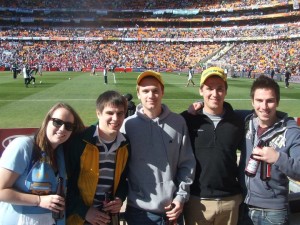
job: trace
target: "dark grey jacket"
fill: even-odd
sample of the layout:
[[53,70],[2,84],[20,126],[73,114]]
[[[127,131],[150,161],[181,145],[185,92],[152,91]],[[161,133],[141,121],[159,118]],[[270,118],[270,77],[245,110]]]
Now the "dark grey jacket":
[[266,182],[260,179],[260,167],[255,177],[250,178],[245,175],[246,193],[245,203],[259,207],[273,209],[282,209],[288,207],[288,190],[289,182],[288,177],[296,180],[300,180],[300,128],[298,127],[294,118],[288,117],[287,114],[281,112],[277,112],[277,116],[280,120],[270,128],[258,139],[256,136],[258,124],[256,115],[254,114],[249,115],[246,119],[246,138],[244,148],[246,151],[246,155],[242,154],[241,159],[241,171],[244,172],[243,168],[248,161],[252,151],[260,139],[268,141],[270,146],[274,147],[280,154],[278,161],[271,166],[271,180]]

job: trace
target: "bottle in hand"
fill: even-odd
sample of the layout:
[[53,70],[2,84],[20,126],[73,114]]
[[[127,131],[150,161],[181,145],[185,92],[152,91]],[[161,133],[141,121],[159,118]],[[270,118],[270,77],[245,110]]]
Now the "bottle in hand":
[[[169,220],[169,219],[166,215],[165,224],[166,225],[177,225],[177,220]],[[171,203],[171,209],[170,210],[174,209],[176,206],[174,203]]]
[[271,165],[269,163],[265,162],[261,162],[261,171],[260,176],[261,180],[266,181],[270,180],[271,178]]
[[[111,222],[107,225],[119,225],[119,214],[117,213],[112,213],[108,212],[108,214],[109,214],[111,218]],[[108,203],[114,199],[111,193],[107,192],[105,192],[105,198],[104,202],[107,203]]]
[[[63,179],[64,178],[60,177],[58,178],[58,182],[56,194],[62,197],[65,197],[64,190]],[[63,218],[64,216],[64,210],[60,210],[59,212],[52,212],[52,215],[53,219],[58,220]]]
[[[246,168],[245,169],[245,174],[250,177],[254,177],[256,174],[261,161],[254,158],[254,154],[251,154]],[[265,142],[261,140],[260,140],[257,146],[257,147],[261,148],[265,146]]]

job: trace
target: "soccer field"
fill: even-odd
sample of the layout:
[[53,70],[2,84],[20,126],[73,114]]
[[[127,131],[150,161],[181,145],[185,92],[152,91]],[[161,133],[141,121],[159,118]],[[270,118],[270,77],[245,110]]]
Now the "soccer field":
[[[25,88],[23,76],[19,75],[17,79],[13,79],[11,72],[0,72],[0,128],[35,127],[39,127],[46,113],[54,103],[61,101],[66,102],[73,106],[78,112],[86,125],[96,122],[95,107],[95,102],[100,93],[107,90],[116,90],[123,94],[130,93],[134,96],[133,100],[137,104],[139,101],[136,96],[136,78],[139,73],[116,73],[116,77],[117,83],[114,85],[112,73],[108,72],[108,85],[105,85],[102,74],[98,72],[98,76],[92,76],[88,73],[76,72],[44,72],[42,77],[36,75],[36,84]],[[191,103],[200,98],[199,93],[199,85],[200,75],[196,74],[193,80],[198,85],[195,87],[185,87],[187,80],[187,74],[166,73],[162,73],[165,84],[165,94],[163,100],[173,111],[179,113],[186,109]],[[235,109],[252,109],[249,94],[251,84],[253,80],[242,78],[229,78],[228,83],[229,87],[226,99]],[[300,117],[300,84],[291,84],[291,88],[287,89],[284,88],[284,83],[280,81],[281,93],[281,98],[279,110],[288,112],[290,116],[296,117]]]

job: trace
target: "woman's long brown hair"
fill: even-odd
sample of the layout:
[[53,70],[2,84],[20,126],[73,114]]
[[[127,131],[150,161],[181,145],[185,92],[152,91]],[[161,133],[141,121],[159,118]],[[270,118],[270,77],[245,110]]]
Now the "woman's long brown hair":
[[83,131],[85,127],[84,126],[83,122],[78,114],[69,104],[61,102],[58,102],[49,110],[44,119],[41,126],[37,131],[34,138],[34,143],[33,156],[32,158],[34,162],[38,161],[42,156],[42,151],[43,153],[44,151],[49,158],[49,162],[55,169],[56,167],[56,160],[54,157],[54,150],[56,149],[52,149],[51,145],[46,133],[48,123],[51,119],[54,112],[58,109],[63,108],[71,112],[74,117],[74,128],[71,135],[69,139],[73,136]]

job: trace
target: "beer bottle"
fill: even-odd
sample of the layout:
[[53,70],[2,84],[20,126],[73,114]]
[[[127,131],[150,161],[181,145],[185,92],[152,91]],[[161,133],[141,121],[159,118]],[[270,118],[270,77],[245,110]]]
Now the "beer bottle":
[[[258,160],[254,158],[254,154],[251,154],[246,168],[245,169],[245,174],[250,177],[254,177],[256,175],[258,168],[260,164],[260,160]],[[257,147],[262,148],[264,145],[265,147],[265,142],[261,140],[260,140],[257,146]]]
[[[166,215],[165,224],[166,225],[177,225],[177,220],[169,220],[169,219]],[[177,206],[173,203],[171,203],[171,207],[170,211],[176,207]]]
[[[107,224],[110,225],[119,225],[119,214],[117,213],[112,213],[108,212],[107,211],[108,215],[110,215],[111,218],[111,222]],[[105,197],[104,202],[107,203],[113,200],[114,199],[111,193],[107,192],[105,192]]]
[[[63,179],[64,178],[60,177],[58,178],[58,182],[56,194],[62,197],[65,197],[64,190]],[[53,212],[52,210],[52,217],[54,220],[58,220],[63,218],[64,216],[64,210],[60,210],[59,212]]]
[[[266,181],[270,180],[271,178],[271,164],[268,163],[264,161],[262,161],[261,164],[261,171],[260,176],[261,180]],[[264,146],[268,146],[268,142],[267,144],[266,142]]]

